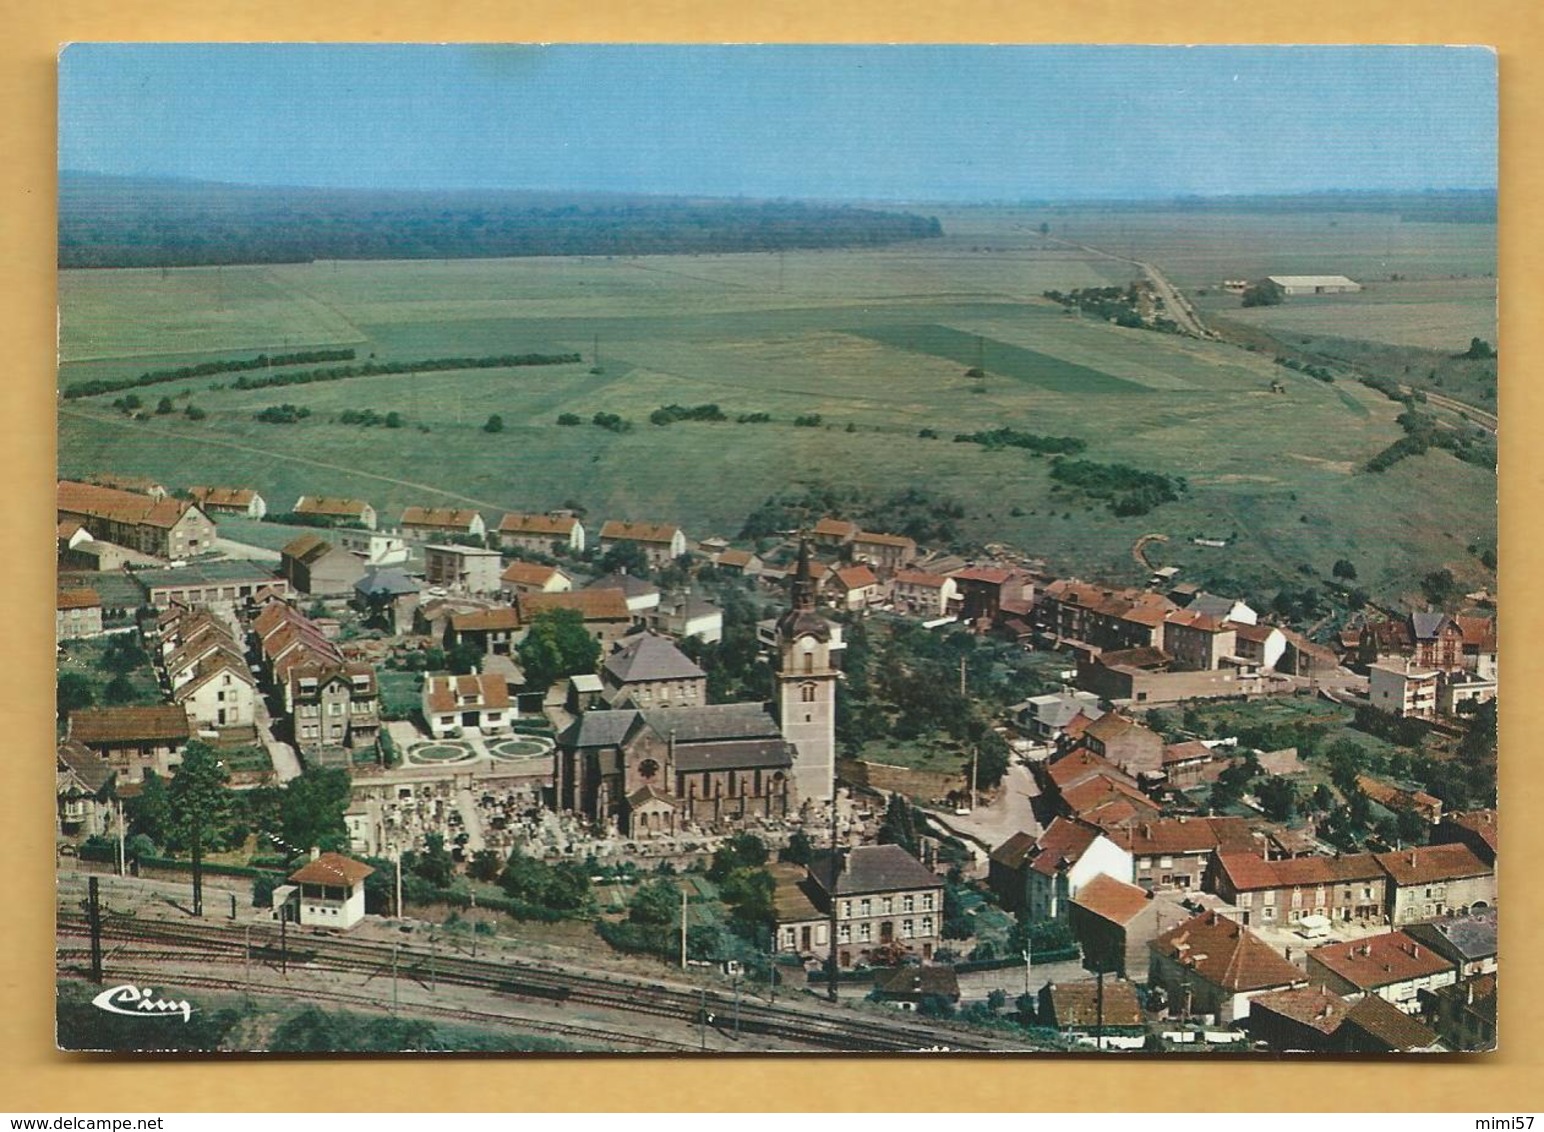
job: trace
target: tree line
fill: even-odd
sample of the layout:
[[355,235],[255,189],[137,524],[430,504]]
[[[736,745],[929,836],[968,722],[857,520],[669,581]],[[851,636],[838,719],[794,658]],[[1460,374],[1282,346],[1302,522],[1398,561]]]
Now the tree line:
[[68,398],[88,396],[136,387],[228,373],[304,364],[354,360],[357,352],[351,348],[302,351],[272,356],[260,354],[253,358],[212,360],[189,366],[145,372],[133,378],[92,380],[73,384],[63,394]]

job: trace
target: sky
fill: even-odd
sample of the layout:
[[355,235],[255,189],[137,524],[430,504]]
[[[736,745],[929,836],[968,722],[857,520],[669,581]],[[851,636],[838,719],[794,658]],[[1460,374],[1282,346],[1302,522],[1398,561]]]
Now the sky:
[[60,60],[60,170],[253,184],[392,189],[526,189],[864,200],[1077,200],[1318,191],[1494,188],[1497,174],[1497,57],[1484,48],[1398,47],[583,46],[230,45],[76,44]]

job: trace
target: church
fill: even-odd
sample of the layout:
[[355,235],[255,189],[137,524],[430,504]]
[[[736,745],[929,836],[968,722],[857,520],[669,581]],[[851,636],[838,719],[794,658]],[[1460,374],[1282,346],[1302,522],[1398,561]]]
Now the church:
[[802,548],[792,587],[792,609],[776,622],[773,664],[778,697],[775,706],[758,703],[707,704],[703,675],[670,641],[650,635],[634,640],[602,664],[607,707],[583,713],[558,735],[554,770],[555,805],[629,838],[672,836],[687,829],[716,830],[738,828],[756,820],[793,818],[806,799],[824,803],[834,795],[836,655],[843,647],[840,628],[817,614],[807,545]]

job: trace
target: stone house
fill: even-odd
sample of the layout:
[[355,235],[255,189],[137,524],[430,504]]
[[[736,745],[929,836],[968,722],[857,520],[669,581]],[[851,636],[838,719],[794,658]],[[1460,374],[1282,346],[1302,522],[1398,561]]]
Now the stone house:
[[1082,886],[1103,873],[1129,884],[1132,874],[1132,857],[1097,826],[1082,820],[1057,817],[1037,839],[1025,833],[1015,834],[990,854],[988,884],[1006,910],[1018,912],[1033,922],[1069,919],[1070,901],[1076,897]]
[[57,517],[60,522],[74,520],[93,538],[161,559],[176,560],[207,554],[215,549],[216,525],[196,503],[167,497],[162,498],[61,479],[57,485]]
[[1161,987],[1168,1001],[1170,1017],[1213,1016],[1220,1025],[1228,1025],[1250,1016],[1251,1000],[1265,994],[1307,985],[1308,977],[1242,924],[1211,911],[1174,926],[1149,944],[1148,987]]
[[60,641],[87,638],[100,635],[103,630],[103,607],[101,599],[95,590],[90,588],[58,589],[56,601],[56,639]]
[[400,522],[400,529],[403,537],[421,540],[444,538],[455,536],[480,540],[486,536],[487,528],[481,513],[474,509],[409,506],[403,512]]
[[1419,991],[1436,989],[1458,981],[1453,966],[1448,960],[1399,931],[1354,940],[1329,944],[1307,951],[1305,959],[1309,981],[1349,999],[1375,994],[1409,1015],[1419,1011]]
[[445,738],[473,728],[483,735],[507,733],[518,716],[518,706],[512,702],[505,677],[491,673],[465,675],[430,675],[425,677],[421,700],[423,715],[433,738]]
[[687,552],[688,541],[681,529],[675,525],[614,520],[604,523],[600,532],[600,549],[603,554],[622,544],[636,544],[642,549],[650,566],[656,569],[670,564]]
[[853,848],[834,856],[828,852],[817,856],[808,867],[814,905],[828,913],[835,902],[838,963],[843,968],[876,962],[888,965],[901,955],[914,955],[927,963],[942,942],[944,880],[898,845],[872,845]]
[[499,592],[501,588],[502,559],[498,550],[456,545],[432,544],[424,546],[425,580],[428,585],[441,587],[457,593],[490,594]]
[[303,495],[297,501],[292,510],[294,515],[303,516],[316,522],[334,526],[346,524],[353,524],[371,530],[376,530],[378,519],[375,509],[367,502],[345,498]]
[[107,707],[84,709],[70,713],[67,729],[67,738],[86,748],[116,771],[121,783],[141,782],[148,771],[165,778],[179,765],[191,734],[188,716],[180,706],[159,705],[150,707]]
[[1321,916],[1337,922],[1382,923],[1386,912],[1387,888],[1386,874],[1373,853],[1349,854],[1336,857],[1314,856],[1268,860],[1259,852],[1222,852],[1217,852],[1205,877],[1205,889],[1238,908],[1242,923],[1269,927],[1294,924],[1308,916]]
[[188,489],[189,496],[208,514],[220,513],[237,515],[259,520],[265,517],[268,511],[266,502],[256,490],[248,488],[210,487],[195,486]]
[[945,616],[958,597],[958,583],[954,577],[913,569],[897,570],[891,580],[890,596],[896,611],[930,619]]
[[112,827],[112,802],[115,796],[116,770],[105,760],[76,740],[65,740],[58,744],[56,750],[56,836],[59,841],[77,844],[91,837],[105,835]]
[[281,549],[281,572],[286,581],[298,592],[315,597],[339,597],[351,594],[355,585],[365,575],[366,567],[357,556],[329,542],[316,534],[309,533],[296,537]]
[[1497,895],[1494,867],[1485,863],[1465,844],[1441,844],[1375,854],[1377,862],[1388,877],[1387,912],[1390,924],[1396,927],[1445,915],[1488,909],[1495,906]]
[[707,677],[702,669],[665,638],[647,632],[633,638],[605,658],[601,666],[602,697],[611,708],[633,707],[643,709],[698,706],[707,703]]
[[509,513],[504,515],[494,535],[498,546],[503,549],[513,549],[548,555],[560,550],[575,554],[583,553],[586,545],[584,527],[574,515],[562,513],[546,514]]

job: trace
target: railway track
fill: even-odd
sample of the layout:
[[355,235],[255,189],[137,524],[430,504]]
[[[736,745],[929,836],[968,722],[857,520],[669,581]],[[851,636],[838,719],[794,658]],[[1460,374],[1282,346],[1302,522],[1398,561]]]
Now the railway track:
[[[554,966],[461,957],[414,945],[397,946],[397,976],[429,988],[442,983],[487,991],[498,995],[559,1005],[574,1004],[702,1025],[705,1011],[720,1030],[736,1018],[738,1032],[789,1041],[797,1048],[817,1047],[844,1052],[900,1052],[942,1048],[967,1052],[1012,1052],[1026,1048],[1021,1044],[959,1028],[916,1022],[898,1012],[884,1020],[836,1017],[807,1008],[771,1006],[718,991],[610,978]],[[135,945],[147,946],[159,957],[182,947],[202,957],[246,962],[246,939],[222,928],[170,922],[119,919],[104,922],[104,949],[115,972],[136,962]],[[391,946],[384,942],[296,934],[287,962],[300,969],[362,974],[372,978],[389,974],[393,961]],[[278,931],[264,928],[252,931],[253,957],[266,966],[278,962]],[[61,936],[82,937],[89,933],[84,915],[60,911],[57,928]],[[379,1008],[378,997],[367,1000]]]

